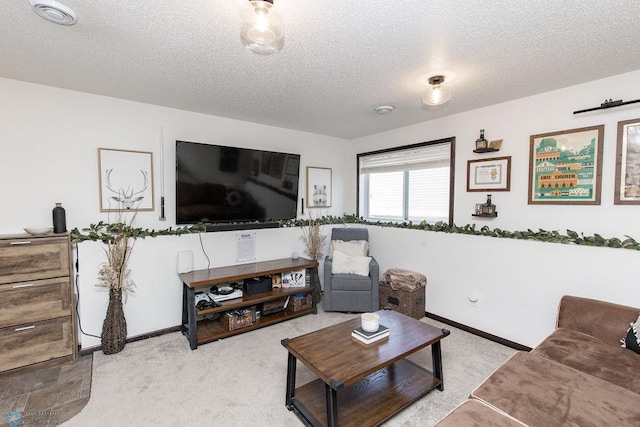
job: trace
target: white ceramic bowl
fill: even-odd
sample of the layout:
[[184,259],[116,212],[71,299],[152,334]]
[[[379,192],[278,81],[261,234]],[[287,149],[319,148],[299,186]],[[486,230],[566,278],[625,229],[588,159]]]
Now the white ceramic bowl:
[[22,228],[28,233],[33,235],[37,235],[46,234],[52,232],[53,228],[52,226],[34,226],[30,227],[26,227]]
[[374,313],[363,313],[361,316],[361,326],[364,331],[369,332],[374,332],[378,331],[379,327],[379,315]]

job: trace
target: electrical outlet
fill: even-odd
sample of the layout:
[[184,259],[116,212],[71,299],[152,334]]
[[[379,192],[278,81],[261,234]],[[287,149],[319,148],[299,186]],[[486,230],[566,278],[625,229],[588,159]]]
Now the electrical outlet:
[[477,293],[473,292],[469,294],[468,298],[471,304],[471,306],[477,308],[478,306],[479,301],[479,297]]

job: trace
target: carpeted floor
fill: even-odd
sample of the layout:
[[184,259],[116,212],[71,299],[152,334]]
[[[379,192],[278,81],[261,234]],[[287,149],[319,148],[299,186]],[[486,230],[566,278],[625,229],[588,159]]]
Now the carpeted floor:
[[[287,353],[280,341],[285,338],[290,338],[358,316],[354,314],[325,313],[320,310],[317,315],[310,315],[200,346],[194,351],[190,350],[187,339],[178,332],[128,344],[120,354],[106,356],[98,352],[94,354],[91,396],[87,405],[80,413],[63,425],[69,427],[139,425],[169,426],[182,425],[244,425],[277,427],[281,426],[302,425],[295,415],[287,410],[284,404],[287,362]],[[445,389],[443,393],[435,390],[386,422],[384,426],[430,426],[465,399],[473,389],[496,368],[513,354],[514,350],[424,317],[424,322],[451,330],[451,335],[442,341]],[[316,379],[302,364],[298,363],[297,386]],[[431,365],[431,352],[428,347],[411,358],[427,367]]]

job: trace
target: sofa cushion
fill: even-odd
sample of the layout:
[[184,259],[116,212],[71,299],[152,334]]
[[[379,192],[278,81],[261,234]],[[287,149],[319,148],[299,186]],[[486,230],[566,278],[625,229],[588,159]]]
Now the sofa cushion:
[[334,251],[332,267],[332,274],[353,274],[361,276],[369,276],[369,265],[372,257],[358,256],[349,256],[338,251]]
[[507,414],[501,412],[478,400],[470,399],[464,402],[435,424],[434,427],[458,427],[462,426],[469,427],[523,427],[525,425]]
[[633,307],[597,300],[573,296],[564,295],[561,300],[558,314],[557,327],[579,331],[600,339],[607,344],[618,346],[623,331],[627,329],[630,322],[632,322],[638,317],[638,309]]
[[605,426],[618,425],[623,426],[640,425],[640,413],[639,396],[631,391],[546,358],[523,352],[519,352],[501,366],[472,393],[472,397],[481,400],[531,426]]
[[623,347],[630,349],[639,354],[640,354],[640,315],[637,320],[633,324],[632,322],[630,326],[625,337],[621,341]]
[[640,394],[640,356],[623,348],[605,343],[599,339],[583,333],[563,328],[557,329],[538,346],[531,353],[547,358],[615,384]]

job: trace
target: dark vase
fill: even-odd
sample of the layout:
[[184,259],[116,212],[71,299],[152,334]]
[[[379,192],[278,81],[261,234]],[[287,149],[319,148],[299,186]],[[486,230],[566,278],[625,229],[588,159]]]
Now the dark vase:
[[120,352],[124,347],[126,343],[127,333],[127,328],[126,321],[123,309],[122,296],[122,289],[110,289],[109,294],[109,302],[106,316],[103,323],[102,338],[102,348],[104,354],[114,354]]
[[52,210],[53,220],[53,233],[63,233],[67,231],[66,226],[66,216],[65,209],[63,208],[61,203],[56,203],[56,207]]

